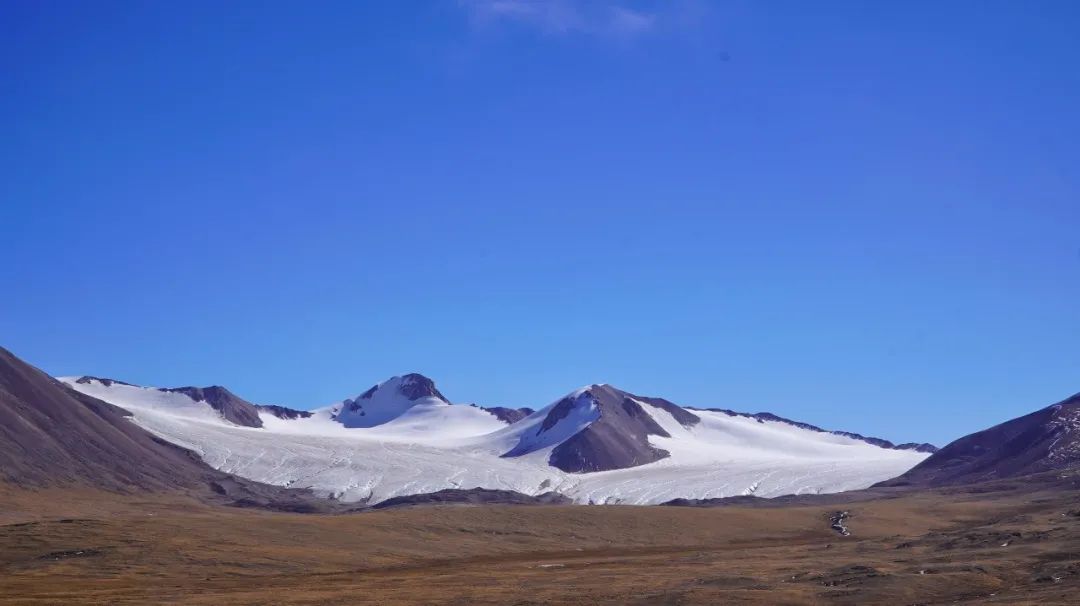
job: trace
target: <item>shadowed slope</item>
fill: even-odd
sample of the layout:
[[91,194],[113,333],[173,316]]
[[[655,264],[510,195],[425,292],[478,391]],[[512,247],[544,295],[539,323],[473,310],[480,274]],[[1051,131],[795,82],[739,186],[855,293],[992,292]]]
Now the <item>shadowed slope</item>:
[[906,473],[894,479],[883,482],[877,486],[940,486],[972,483],[1002,478],[1007,478],[1048,471],[1066,469],[1080,466],[1080,393],[1059,403],[959,439],[949,444]]
[[21,360],[5,349],[0,348],[0,481],[23,487],[80,486],[120,492],[185,491],[205,500],[301,511],[330,507],[309,496],[307,491],[287,490],[231,476],[208,467],[195,453],[160,439],[132,422],[127,411],[71,389]]
[[128,420],[129,413],[112,405],[74,391],[17,358],[7,350],[0,348],[0,473],[5,481],[23,485],[40,486],[67,483],[83,484],[109,489],[156,489],[195,486],[209,469],[192,453],[154,437]]

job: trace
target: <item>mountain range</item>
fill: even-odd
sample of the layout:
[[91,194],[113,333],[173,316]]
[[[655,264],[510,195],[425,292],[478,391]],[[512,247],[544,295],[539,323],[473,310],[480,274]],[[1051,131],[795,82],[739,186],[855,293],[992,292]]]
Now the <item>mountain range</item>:
[[663,398],[640,396],[607,384],[588,385],[536,410],[451,403],[430,378],[414,373],[393,377],[352,397],[310,411],[252,403],[221,386],[156,388],[93,376],[52,378],[0,348],[0,462],[5,481],[32,486],[78,482],[112,490],[203,489],[230,499],[290,507],[313,495],[339,503],[369,506],[417,495],[482,490],[538,499],[569,499],[577,503],[654,504],[672,500],[832,493],[878,486],[938,486],[987,480],[1070,467],[1080,462],[1080,395],[957,441],[939,450],[928,444],[900,444],[844,431],[830,431],[768,413],[743,413],[721,408],[685,408]]
[[484,488],[533,495],[556,492],[581,503],[654,504],[681,497],[703,498],[755,494],[760,496],[832,492],[861,488],[902,473],[928,456],[923,446],[895,447],[889,442],[842,432],[830,432],[770,415],[746,415],[720,410],[689,410],[661,398],[639,396],[603,383],[583,387],[536,411],[504,411],[451,403],[429,378],[414,373],[393,377],[341,402],[308,411],[266,407],[247,402],[223,388],[156,388],[91,377],[67,377],[60,380],[76,391],[130,411],[135,422],[161,438],[196,451],[212,468],[275,486],[304,488],[341,501],[373,504],[391,498],[450,489]]

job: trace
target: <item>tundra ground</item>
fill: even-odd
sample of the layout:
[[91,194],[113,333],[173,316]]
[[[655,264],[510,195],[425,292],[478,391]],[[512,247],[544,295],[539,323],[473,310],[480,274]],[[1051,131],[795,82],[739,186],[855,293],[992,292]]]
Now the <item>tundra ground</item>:
[[[616,506],[422,507],[340,515],[289,514],[204,505],[179,497],[137,497],[65,490],[31,491],[0,489],[0,604],[596,604],[797,604],[1080,603],[1080,494],[1073,490],[919,492],[893,498],[819,506],[689,508]],[[851,534],[843,537],[831,524],[839,510],[849,512],[842,522]]]

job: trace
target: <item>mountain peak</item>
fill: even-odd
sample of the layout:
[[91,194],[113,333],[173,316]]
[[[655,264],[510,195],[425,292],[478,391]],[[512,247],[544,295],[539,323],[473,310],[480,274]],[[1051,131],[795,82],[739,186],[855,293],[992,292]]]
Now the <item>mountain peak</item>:
[[417,373],[409,373],[401,376],[401,382],[398,388],[400,392],[410,400],[415,400],[426,397],[433,397],[448,403],[450,403],[436,387],[434,381],[424,375]]
[[574,391],[548,407],[542,421],[536,429],[528,428],[521,436],[517,445],[503,456],[508,457],[521,456],[553,446],[549,456],[549,464],[567,472],[592,472],[627,468],[654,462],[667,457],[670,453],[649,444],[649,436],[671,437],[646,408],[658,408],[668,412],[680,425],[689,426],[697,424],[701,418],[663,399],[636,396],[607,384],[594,384]]
[[396,376],[372,387],[353,399],[345,399],[335,413],[335,418],[347,427],[374,427],[398,417],[416,405],[433,406],[450,405],[450,403],[436,387],[434,381],[427,377],[418,373],[409,373],[404,375]]
[[377,392],[386,389],[394,390],[409,400],[413,401],[427,397],[437,398],[448,404],[449,400],[437,389],[433,380],[419,373],[408,373],[403,375],[392,377],[382,383],[373,386],[358,396],[355,400],[368,400],[373,398]]

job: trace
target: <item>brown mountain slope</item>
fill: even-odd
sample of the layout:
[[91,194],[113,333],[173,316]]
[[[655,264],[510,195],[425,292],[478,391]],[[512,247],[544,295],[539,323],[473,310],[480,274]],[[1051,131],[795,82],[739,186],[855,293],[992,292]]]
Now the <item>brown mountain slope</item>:
[[112,405],[74,391],[0,347],[0,482],[22,487],[81,486],[121,492],[158,491],[184,491],[214,500],[293,509],[309,509],[315,501],[299,491],[289,491],[236,478],[210,468],[192,452],[161,440],[132,422],[127,412]]
[[[605,384],[597,384],[562,399],[549,409],[536,435],[551,431],[559,432],[559,426],[566,418],[584,410],[595,411],[596,417],[584,427],[563,440],[550,452],[549,464],[569,473],[593,472],[627,468],[654,462],[667,457],[669,453],[650,444],[648,436],[671,437],[645,410],[642,404],[665,410],[686,427],[698,424],[700,418],[684,409],[663,399],[637,396]],[[513,457],[527,454],[537,448],[537,442],[523,441],[502,456]]]
[[877,486],[943,486],[975,483],[990,480],[1023,476],[1031,474],[1080,467],[1080,393],[1061,402],[961,438],[947,445],[903,475]]
[[194,487],[204,479],[208,468],[191,453],[153,437],[126,418],[129,413],[104,402],[70,390],[44,373],[20,360],[8,351],[0,347],[0,478],[20,485],[43,486],[62,484],[82,484],[113,490]]

